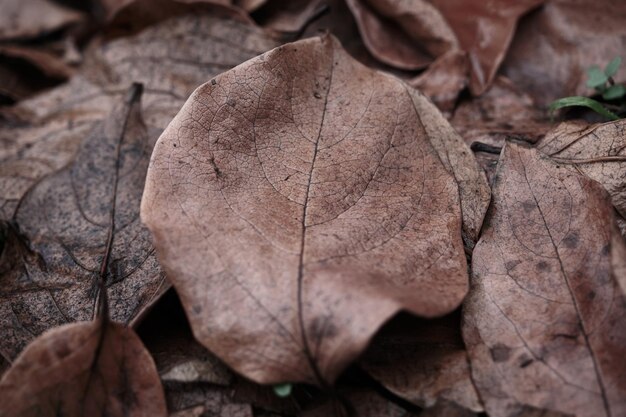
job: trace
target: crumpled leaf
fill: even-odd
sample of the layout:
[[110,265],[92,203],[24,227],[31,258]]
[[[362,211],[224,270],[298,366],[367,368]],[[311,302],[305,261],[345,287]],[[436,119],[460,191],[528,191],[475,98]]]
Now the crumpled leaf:
[[67,324],[48,331],[33,341],[18,358],[0,381],[0,415],[27,417],[60,416],[75,417],[104,415],[108,416],[155,417],[167,415],[164,394],[152,359],[133,330],[102,318],[93,321]]
[[111,41],[91,50],[80,73],[67,84],[23,102],[5,113],[6,122],[0,123],[0,219],[10,219],[19,200],[30,186],[40,178],[69,164],[83,137],[99,122],[105,118],[116,102],[124,95],[128,85],[136,81],[143,83],[142,113],[151,130],[164,128],[176,114],[191,92],[208,78],[276,46],[276,42],[263,33],[260,29],[248,26],[235,21],[216,18],[205,14],[179,16],[153,26],[134,36]]
[[570,165],[602,185],[610,193],[613,204],[622,216],[626,218],[626,120],[622,119],[614,122],[590,125],[573,122],[564,122],[548,133],[537,145],[538,149],[558,162]]
[[127,97],[111,114],[109,118],[95,128],[84,140],[71,165],[42,179],[20,199],[11,224],[7,226],[10,240],[0,259],[2,286],[0,290],[0,354],[12,360],[32,338],[50,328],[67,322],[87,320],[94,314],[98,293],[97,278],[106,267],[105,284],[109,292],[111,318],[124,323],[132,322],[169,287],[158,264],[148,231],[139,223],[139,206],[145,175],[154,141],[149,138],[140,111],[141,85],[133,85]]
[[[626,49],[626,26],[624,20],[626,13],[626,3],[607,0],[594,1],[582,0],[548,0],[542,8],[530,15],[521,22],[502,67],[503,73],[508,77],[522,90],[529,93],[540,105],[545,106],[559,98],[569,96],[586,96],[594,92],[586,87],[587,69],[594,65],[603,67],[616,56],[622,55]],[[622,67],[615,76],[616,80],[625,80],[626,70]]]
[[281,0],[268,0],[258,11],[254,18],[262,24],[262,26],[278,32],[293,33],[300,31],[313,19],[319,16],[320,11],[323,11],[329,0],[290,0],[288,3]]
[[582,417],[620,415],[626,413],[626,363],[623,358],[626,341],[626,305],[624,295],[615,279],[612,258],[623,252],[624,241],[614,238],[618,233],[614,223],[613,210],[605,191],[595,182],[562,165],[551,162],[535,150],[508,143],[503,150],[494,187],[493,202],[480,240],[473,252],[471,291],[465,302],[463,335],[469,353],[473,379],[489,416],[515,416],[527,406]]
[[347,0],[359,24],[360,31],[370,52],[388,65],[404,69],[418,69],[427,65],[436,58],[452,51],[459,49],[467,52],[470,73],[469,88],[473,95],[480,95],[490,86],[511,42],[519,18],[545,1],[543,0],[498,0],[489,2],[461,0],[423,0],[417,1],[395,0]]
[[460,315],[455,314],[433,320],[423,320],[401,316],[386,325],[375,338],[361,361],[362,368],[395,394],[423,408],[429,408],[447,401],[455,403],[470,411],[481,412],[483,408],[470,377],[469,363],[460,332]]
[[[152,231],[160,258],[182,301],[197,339],[235,370],[256,382],[270,383],[304,381],[327,385],[360,353],[380,325],[401,309],[426,317],[445,314],[455,308],[465,295],[466,285],[458,188],[429,141],[445,141],[452,130],[426,99],[392,77],[367,69],[348,56],[333,37],[322,37],[288,44],[243,64],[198,88],[163,134],[154,150],[142,202],[142,219]],[[449,153],[465,153],[465,148],[449,149]]]
[[417,77],[407,82],[412,86],[418,89],[432,100],[441,111],[448,113],[453,111],[457,102],[457,98],[461,91],[466,87],[468,78],[468,69],[467,54],[459,50],[453,50],[441,56],[425,71]]
[[2,0],[0,3],[0,36],[0,41],[15,39],[33,38],[79,22],[85,18],[83,14],[68,8],[64,7],[53,1],[45,0]]
[[412,1],[390,0],[346,0],[359,26],[359,30],[366,46],[375,57],[386,64],[405,70],[414,70],[423,68],[432,62],[434,58],[459,47],[459,43],[453,31],[437,8],[425,0]]

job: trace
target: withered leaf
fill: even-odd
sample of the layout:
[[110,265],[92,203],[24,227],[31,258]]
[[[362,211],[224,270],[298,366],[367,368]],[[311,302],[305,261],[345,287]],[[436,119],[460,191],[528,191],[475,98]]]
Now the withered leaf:
[[360,31],[370,52],[387,64],[404,69],[418,69],[430,63],[436,58],[454,50],[461,49],[468,53],[468,67],[470,74],[469,87],[473,95],[481,95],[491,84],[512,40],[518,19],[526,13],[541,4],[545,0],[498,0],[489,2],[458,0],[421,0],[417,1],[385,0],[349,0],[348,2],[359,24]]
[[352,415],[362,417],[416,417],[408,412],[403,408],[384,398],[372,391],[363,388],[359,389],[343,389],[338,393],[343,402],[337,398],[333,398],[320,405],[309,407],[298,414],[298,417],[343,417]]
[[470,377],[469,363],[460,332],[460,314],[453,314],[439,319],[427,320],[414,318],[401,315],[387,324],[375,338],[360,362],[364,370],[395,394],[423,408],[429,408],[447,401],[455,403],[470,411],[481,412],[483,408]]
[[93,321],[68,324],[49,330],[32,342],[17,359],[0,381],[0,415],[27,417],[62,416],[75,417],[104,415],[114,417],[167,417],[164,393],[152,359],[133,330],[105,319],[98,319]]
[[579,416],[616,416],[626,414],[626,363],[623,359],[626,342],[626,304],[612,268],[612,259],[623,242],[612,238],[617,234],[611,204],[605,191],[595,182],[547,159],[535,150],[508,143],[503,150],[494,185],[493,201],[482,236],[473,253],[471,291],[465,303],[463,336],[469,353],[473,378],[488,414],[496,416],[513,416],[529,407]]
[[166,290],[168,285],[156,259],[149,232],[139,222],[139,206],[145,175],[154,141],[149,138],[140,113],[141,85],[136,84],[129,90],[128,95],[103,123],[97,126],[84,140],[72,164],[37,183],[19,202],[8,231],[10,240],[0,259],[1,288],[0,293],[0,354],[12,360],[31,339],[45,330],[66,322],[88,320],[93,316],[98,290],[98,277],[105,272],[105,283],[109,293],[111,317],[124,323],[132,322]]
[[21,103],[5,115],[6,121],[0,124],[0,217],[6,220],[12,217],[17,203],[29,187],[40,178],[69,164],[84,136],[99,122],[104,119],[132,82],[138,81],[144,84],[142,108],[146,124],[152,128],[163,129],[176,114],[191,92],[210,77],[274,47],[276,43],[259,29],[230,20],[219,19],[205,14],[178,16],[151,27],[136,35],[107,42],[90,50],[80,73],[65,85]]
[[45,0],[2,0],[0,7],[2,11],[0,14],[0,40],[33,38],[78,22],[86,17],[78,12],[68,8],[64,7],[53,1]]
[[391,66],[407,70],[413,70],[423,68],[432,62],[436,57],[454,49],[458,49],[459,43],[454,33],[440,12],[429,1],[421,0],[410,2],[394,0],[346,0],[358,24],[360,33],[369,51],[378,59]]
[[[590,66],[596,65],[602,68],[614,57],[623,56],[626,46],[626,2],[617,2],[610,0],[589,1],[585,0],[548,0],[544,6],[521,21],[502,67],[502,72],[514,82],[519,88],[528,93],[541,105],[546,106],[554,100],[567,96],[592,94],[594,92],[586,86],[587,70]],[[616,81],[626,81],[626,70],[623,65],[615,77]]]
[[426,317],[445,314],[457,307],[466,292],[467,282],[461,236],[461,217],[458,187],[429,141],[444,141],[450,127],[426,99],[395,78],[369,69],[350,58],[333,37],[328,36],[287,44],[241,65],[198,88],[159,139],[152,157],[142,203],[142,218],[153,233],[161,261],[180,296],[197,339],[238,372],[257,382],[304,381],[328,385],[363,349],[379,326],[401,309]]
[[571,122],[562,123],[546,135],[537,145],[538,149],[556,161],[573,167],[604,186],[611,196],[613,204],[622,216],[626,216],[626,120],[622,119],[614,122],[590,125]]

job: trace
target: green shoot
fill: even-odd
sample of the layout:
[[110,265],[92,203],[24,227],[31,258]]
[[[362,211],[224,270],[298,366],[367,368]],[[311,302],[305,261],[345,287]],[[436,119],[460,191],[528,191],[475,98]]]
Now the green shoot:
[[292,389],[292,384],[286,383],[285,384],[281,384],[275,385],[273,387],[274,392],[278,397],[285,398],[291,395]]
[[550,104],[549,109],[551,113],[559,109],[567,107],[577,106],[586,107],[598,113],[611,120],[618,120],[620,117],[605,108],[598,101],[591,99],[587,97],[579,96],[572,96],[559,99]]

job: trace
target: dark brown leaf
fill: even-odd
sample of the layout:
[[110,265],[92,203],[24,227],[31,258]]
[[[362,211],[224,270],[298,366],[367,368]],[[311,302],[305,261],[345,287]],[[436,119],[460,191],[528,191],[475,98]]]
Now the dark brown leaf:
[[[423,408],[428,408],[447,401],[459,404],[461,408],[480,413],[483,409],[470,377],[470,370],[467,356],[460,333],[460,314],[453,314],[440,319],[430,320],[422,320],[401,315],[387,324],[375,338],[361,361],[362,367],[373,377],[395,394]],[[435,415],[435,411],[430,412]]]
[[471,290],[465,304],[463,334],[469,353],[473,379],[490,416],[515,416],[528,407],[579,416],[618,416],[626,413],[626,363],[623,359],[626,342],[626,303],[612,267],[612,258],[624,253],[623,240],[614,238],[617,234],[611,204],[605,191],[595,182],[562,165],[554,164],[535,150],[508,143],[503,151],[494,183],[493,201],[482,236],[473,253]]
[[[538,104],[546,106],[554,100],[567,96],[592,94],[593,90],[586,88],[587,68],[595,64],[602,68],[615,57],[622,56],[626,50],[626,2],[607,0],[590,1],[586,0],[548,0],[544,7],[528,16],[521,23],[502,68],[504,74],[510,78],[517,86],[537,100]],[[619,81],[626,81],[626,70],[623,65],[615,78]]]
[[322,37],[288,44],[247,62],[199,87],[163,134],[154,151],[142,203],[142,218],[152,231],[161,259],[179,294],[198,340],[234,369],[257,382],[304,381],[327,385],[361,352],[380,325],[402,308],[426,318],[444,314],[455,308],[466,293],[466,271],[461,239],[461,215],[458,187],[431,144],[458,139],[459,148],[448,147],[449,160],[462,160],[472,154],[431,103],[395,78],[370,70],[349,57],[333,37]]
[[31,339],[45,330],[67,322],[88,320],[93,316],[98,292],[98,277],[105,271],[105,283],[109,293],[111,317],[124,323],[131,323],[169,287],[156,260],[149,233],[139,222],[139,206],[146,171],[154,140],[149,138],[140,113],[141,85],[134,85],[127,97],[102,124],[98,125],[84,140],[72,164],[37,183],[19,202],[13,218],[14,226],[9,226],[10,241],[0,260],[2,287],[0,291],[0,354],[12,360]]
[[163,391],[152,359],[132,330],[119,324],[100,319],[91,322],[72,323],[52,329],[36,339],[27,347],[0,381],[0,415],[19,417],[67,416],[75,417],[104,415],[114,417],[163,417],[167,415]]

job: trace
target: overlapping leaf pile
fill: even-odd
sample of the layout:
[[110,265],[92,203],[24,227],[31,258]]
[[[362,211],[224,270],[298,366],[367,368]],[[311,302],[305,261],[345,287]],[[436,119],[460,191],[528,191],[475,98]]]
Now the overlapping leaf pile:
[[435,417],[626,416],[626,136],[623,121],[592,125],[582,119],[553,125],[542,106],[561,95],[580,94],[584,69],[625,51],[626,9],[620,3],[599,7],[588,0],[473,1],[309,0],[166,0],[2,1],[0,23],[0,273],[0,416],[360,416]]

